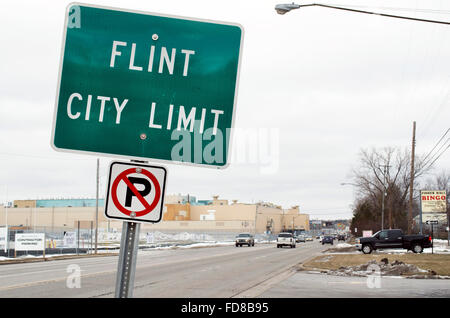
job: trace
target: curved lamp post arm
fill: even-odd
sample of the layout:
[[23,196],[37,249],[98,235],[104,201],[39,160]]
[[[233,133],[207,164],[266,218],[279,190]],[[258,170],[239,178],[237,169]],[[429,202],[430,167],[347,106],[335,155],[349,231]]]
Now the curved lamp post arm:
[[450,22],[433,20],[416,18],[403,16],[393,15],[381,13],[367,11],[335,6],[328,5],[316,3],[302,5],[298,5],[294,3],[290,4],[279,4],[275,6],[275,10],[276,10],[278,14],[284,14],[292,10],[302,8],[300,7],[318,6],[322,7],[335,9],[348,11],[367,14],[377,15],[385,17],[397,18],[417,21],[433,23],[441,24],[450,25]]

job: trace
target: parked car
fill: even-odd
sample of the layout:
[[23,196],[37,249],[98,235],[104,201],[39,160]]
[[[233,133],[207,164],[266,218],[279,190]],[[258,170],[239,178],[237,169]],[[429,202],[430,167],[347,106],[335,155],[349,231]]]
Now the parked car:
[[330,244],[333,245],[333,240],[335,239],[331,236],[324,236],[322,240],[322,245],[326,244]]
[[337,237],[338,241],[346,241],[346,236],[343,234],[339,234]]
[[415,253],[422,253],[424,248],[431,247],[432,243],[432,238],[428,235],[404,235],[401,229],[392,229],[390,230],[385,230],[379,231],[370,237],[361,237],[356,239],[356,245],[357,249],[361,251],[365,254],[370,254],[373,250],[389,248],[399,248],[404,249],[411,250]]
[[241,233],[236,237],[235,246],[238,247],[239,247],[243,245],[252,246],[256,245],[255,244],[254,238],[252,234],[248,233]]
[[290,246],[291,248],[295,248],[296,246],[296,241],[293,234],[291,233],[286,232],[282,232],[281,234],[280,232],[277,238],[277,248],[280,248],[284,246]]
[[296,241],[297,242],[305,242],[306,240],[305,235],[301,234],[302,235],[298,235]]

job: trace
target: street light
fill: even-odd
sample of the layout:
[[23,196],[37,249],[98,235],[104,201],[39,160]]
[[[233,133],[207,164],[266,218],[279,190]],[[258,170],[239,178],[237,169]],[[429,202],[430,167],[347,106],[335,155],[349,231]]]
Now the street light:
[[349,11],[359,13],[370,14],[382,16],[387,17],[404,19],[417,21],[434,23],[450,25],[450,22],[424,19],[408,17],[404,16],[393,15],[368,11],[352,9],[344,7],[331,6],[329,5],[314,3],[310,4],[300,5],[293,3],[289,4],[278,4],[274,7],[277,13],[283,15],[289,11],[303,7],[317,6],[334,9]]
[[282,15],[290,11],[290,10],[300,8],[300,5],[298,5],[293,3],[291,4],[279,4],[275,6],[275,11],[276,9],[277,13]]

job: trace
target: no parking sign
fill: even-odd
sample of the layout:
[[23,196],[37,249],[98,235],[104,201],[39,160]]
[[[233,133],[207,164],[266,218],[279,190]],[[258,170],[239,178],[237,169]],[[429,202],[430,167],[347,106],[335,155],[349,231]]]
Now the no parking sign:
[[112,162],[110,166],[105,208],[105,216],[108,218],[134,222],[146,222],[155,223],[160,221],[162,217],[164,195],[167,170],[163,167],[143,164],[122,162]]

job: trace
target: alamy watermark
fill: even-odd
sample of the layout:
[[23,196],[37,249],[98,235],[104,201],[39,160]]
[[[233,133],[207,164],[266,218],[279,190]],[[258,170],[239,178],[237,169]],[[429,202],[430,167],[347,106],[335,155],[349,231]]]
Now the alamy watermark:
[[68,13],[68,20],[67,27],[70,28],[81,28],[81,18],[80,7],[77,5],[73,5],[75,6],[71,6]]
[[[229,157],[229,163],[235,165],[249,165],[258,166],[261,174],[273,174],[278,173],[280,157],[280,134],[278,128],[242,128],[226,129],[225,135],[221,129],[210,128],[201,133],[184,130],[173,130],[171,136],[171,140],[178,141],[172,148],[171,153],[171,160],[176,161],[188,162],[202,164],[223,164],[227,159],[226,149],[232,153]],[[231,140],[231,147],[228,146]]]
[[367,282],[367,287],[372,289],[375,288],[381,288],[381,267],[376,264],[370,264],[367,268],[367,272],[368,274],[366,284]]
[[67,266],[66,271],[69,274],[66,280],[66,287],[70,289],[77,288],[81,288],[81,269],[79,265],[75,264],[70,264],[72,265]]

